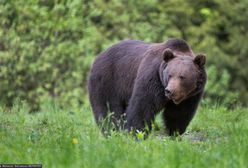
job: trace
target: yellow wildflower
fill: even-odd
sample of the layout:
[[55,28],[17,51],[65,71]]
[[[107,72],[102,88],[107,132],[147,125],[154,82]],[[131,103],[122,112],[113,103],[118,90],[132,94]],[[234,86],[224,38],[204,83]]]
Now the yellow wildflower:
[[73,145],[78,144],[78,142],[77,138],[73,138],[72,140],[72,144],[75,144]]

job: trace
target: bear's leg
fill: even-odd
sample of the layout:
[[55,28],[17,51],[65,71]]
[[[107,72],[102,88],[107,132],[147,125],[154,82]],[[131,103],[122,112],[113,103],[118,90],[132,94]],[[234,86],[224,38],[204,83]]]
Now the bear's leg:
[[100,93],[102,92],[96,92],[90,91],[89,94],[91,104],[95,119],[96,122],[102,133],[106,136],[110,134],[111,126],[110,119],[109,121],[108,115],[108,111],[107,100],[104,95]]
[[180,135],[184,133],[191,119],[187,118],[187,120],[184,116],[184,118],[175,118],[168,116],[165,115],[164,119],[166,127],[166,128],[168,135],[173,136],[178,134]]
[[89,97],[92,108],[94,115],[96,121],[99,126],[100,126],[101,122],[107,117],[108,110],[107,103],[107,98],[105,94],[105,90],[107,90],[103,88],[103,83],[101,79],[102,79],[101,77],[92,75],[89,79],[88,87],[89,93]]
[[[128,106],[126,112],[127,118],[127,122],[125,126],[129,131],[134,130],[145,131],[150,131],[152,127],[152,123],[154,120],[156,114],[164,107],[165,103],[164,88],[161,82],[158,72],[158,68],[159,66],[155,63],[151,65],[150,60],[145,60],[140,66],[135,81],[133,89],[131,98],[129,99]],[[148,130],[146,128],[147,125]]]
[[[163,99],[161,97],[156,91],[157,90],[153,90],[141,87],[137,87],[139,88],[135,88],[126,111],[127,118],[127,122],[126,127],[129,131],[133,130],[146,131],[150,131],[152,127],[152,122],[154,121],[156,113],[162,108],[161,103]],[[147,125],[148,130],[144,128],[146,128]],[[152,83],[150,86],[152,87]]]
[[95,95],[89,94],[91,104],[95,119],[98,125],[102,123],[101,122],[107,117],[108,110],[107,106],[107,102],[104,98],[99,95],[93,94]]
[[180,134],[180,135],[184,133],[186,129],[193,117],[195,113],[201,97],[202,93],[200,93],[182,102],[178,105],[174,104],[173,102],[169,102],[166,106],[165,110],[164,111],[164,120],[167,132],[171,136],[175,135]]
[[122,129],[123,129],[124,126],[125,116],[126,103],[125,102],[120,100],[115,97],[112,98],[116,98],[109,101],[110,111],[111,112],[114,114],[111,116],[111,121],[113,122],[115,127],[117,130]]

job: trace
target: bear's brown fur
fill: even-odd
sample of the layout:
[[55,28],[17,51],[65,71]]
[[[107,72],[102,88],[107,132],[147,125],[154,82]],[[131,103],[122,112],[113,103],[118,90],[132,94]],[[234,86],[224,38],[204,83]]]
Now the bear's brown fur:
[[129,130],[144,130],[146,124],[151,130],[151,124],[154,120],[155,116],[159,111],[164,110],[164,117],[165,125],[169,135],[172,135],[178,132],[180,134],[184,133],[186,128],[194,115],[203,93],[207,77],[204,66],[205,62],[205,56],[200,54],[195,56],[191,49],[185,41],[180,39],[170,39],[164,43],[147,43],[140,41],[136,41],[130,40],[121,42],[111,47],[99,55],[96,59],[92,67],[88,83],[88,87],[90,99],[95,118],[97,123],[106,118],[108,111],[113,112],[113,121],[115,124],[120,120],[122,115],[126,113],[126,122],[125,127]]

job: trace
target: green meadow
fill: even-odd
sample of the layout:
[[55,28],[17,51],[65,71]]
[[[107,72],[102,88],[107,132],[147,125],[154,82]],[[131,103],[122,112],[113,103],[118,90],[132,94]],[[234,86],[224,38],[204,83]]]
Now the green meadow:
[[53,168],[62,167],[66,168],[71,167],[109,168],[120,167],[126,168],[131,167],[159,167],[163,168],[186,167],[218,167],[243,168],[248,167],[247,163],[248,153],[248,116],[247,109],[238,107],[229,111],[224,107],[218,106],[202,105],[184,135],[172,138],[167,136],[164,132],[163,124],[159,115],[156,119],[158,129],[152,131],[147,140],[136,140],[130,135],[124,132],[112,132],[112,135],[107,138],[103,137],[95,123],[90,106],[86,104],[83,108],[64,109],[55,103],[46,103],[42,105],[40,111],[35,113],[29,113],[29,107],[24,103],[16,103],[11,109],[1,106],[0,111],[0,163],[40,163],[45,167]]

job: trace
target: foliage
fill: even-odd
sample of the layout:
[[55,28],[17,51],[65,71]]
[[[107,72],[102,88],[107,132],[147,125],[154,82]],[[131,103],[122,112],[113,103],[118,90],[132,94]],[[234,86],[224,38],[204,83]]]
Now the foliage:
[[64,167],[68,168],[73,167],[98,167],[102,168],[117,167],[159,167],[163,168],[184,167],[222,167],[229,168],[238,167],[243,168],[247,167],[248,149],[248,124],[248,116],[247,109],[240,109],[228,110],[222,107],[208,106],[200,109],[187,131],[182,137],[171,139],[164,134],[163,126],[158,123],[160,130],[154,132],[144,141],[136,141],[132,136],[122,132],[118,133],[114,132],[108,138],[104,138],[101,134],[94,121],[90,108],[86,105],[82,108],[64,109],[53,103],[43,103],[39,113],[28,114],[28,105],[15,103],[12,109],[5,108],[4,106],[0,106],[0,147],[1,151],[0,160],[1,163],[40,163],[49,168]]
[[[21,0],[0,0],[0,59],[1,103],[11,105],[16,98],[25,99],[35,108],[47,99],[59,100],[64,105],[78,105],[84,102],[83,97],[86,93],[87,74],[96,55],[114,43],[124,39],[137,39],[152,42],[162,42],[171,37],[183,38],[191,44],[196,52],[202,52],[207,54],[208,67],[215,67],[215,77],[210,76],[217,82],[210,81],[211,87],[208,87],[206,96],[213,101],[227,96],[210,89],[222,86],[216,77],[223,76],[222,72],[231,79],[225,84],[225,94],[237,93],[238,100],[245,104],[248,97],[247,78],[248,69],[246,56],[248,52],[247,31],[248,27],[247,22],[248,13],[246,9],[247,0],[205,0],[201,1],[179,0],[170,0],[166,1],[156,0],[145,0],[141,2],[134,0],[94,0],[90,1],[82,0],[59,0],[55,1],[45,0],[31,0],[27,1]],[[232,95],[229,99],[233,102]],[[223,77],[224,82],[227,77]]]
[[238,103],[237,101],[239,93],[236,91],[237,92],[232,92],[228,91],[229,84],[231,79],[229,73],[225,69],[221,71],[218,74],[217,68],[213,65],[209,67],[207,72],[208,76],[208,82],[206,86],[207,93],[206,91],[205,96],[204,102],[208,104],[216,104],[216,103],[224,105],[227,107],[232,107],[238,105]]

